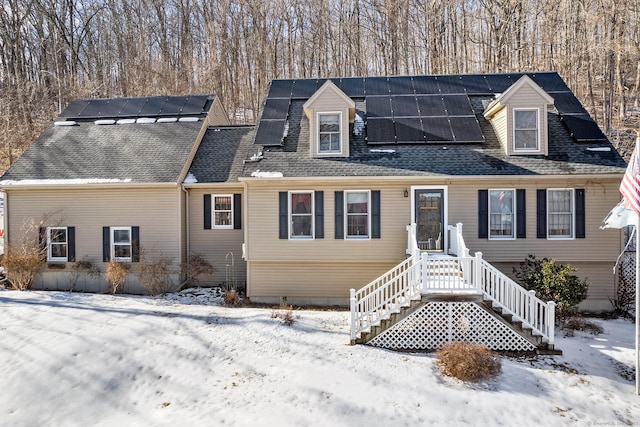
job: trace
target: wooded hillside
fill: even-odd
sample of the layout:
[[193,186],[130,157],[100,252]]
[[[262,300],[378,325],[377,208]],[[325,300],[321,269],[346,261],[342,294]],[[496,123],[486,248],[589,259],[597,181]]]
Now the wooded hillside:
[[178,94],[218,94],[234,122],[255,122],[269,79],[289,78],[557,70],[625,156],[634,138],[630,129],[638,124],[638,95],[640,88],[640,2],[636,0],[334,0],[323,1],[265,0],[1,0],[0,23],[0,170],[6,169],[69,100],[76,98]]

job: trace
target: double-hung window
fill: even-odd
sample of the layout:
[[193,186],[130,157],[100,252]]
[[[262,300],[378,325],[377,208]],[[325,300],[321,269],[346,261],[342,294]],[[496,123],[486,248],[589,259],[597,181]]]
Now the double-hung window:
[[574,221],[575,217],[574,204],[574,189],[547,189],[547,237],[550,239],[569,239],[574,237]]
[[370,212],[369,208],[370,204],[370,191],[345,191],[345,208],[346,234],[346,238],[369,238],[370,222]]
[[68,247],[69,243],[67,227],[47,227],[46,234],[47,232],[47,261],[68,261]]
[[213,214],[213,228],[226,229],[231,229],[234,227],[233,220],[233,195],[212,195],[213,203],[212,216]]
[[131,227],[111,227],[111,260],[117,261],[132,262],[132,232]]
[[320,154],[341,153],[341,113],[318,113],[318,153]]
[[514,121],[514,151],[537,151],[540,149],[539,142],[539,113],[538,109],[514,109],[513,113]]
[[301,192],[289,192],[289,199],[290,225],[290,239],[310,239],[314,237],[314,218],[313,214],[314,210],[314,199],[312,191],[305,191]]
[[514,214],[515,210],[514,196],[515,190],[511,189],[494,189],[489,191],[489,239],[511,239],[515,238],[515,218]]

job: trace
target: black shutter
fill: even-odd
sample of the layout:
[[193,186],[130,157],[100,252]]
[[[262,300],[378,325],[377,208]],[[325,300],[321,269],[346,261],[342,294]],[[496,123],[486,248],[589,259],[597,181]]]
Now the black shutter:
[[279,192],[279,239],[288,239],[288,192]]
[[75,227],[67,227],[67,258],[69,262],[75,262]]
[[110,227],[103,227],[103,262],[109,262],[110,260]]
[[47,228],[45,227],[39,227],[38,232],[38,247],[40,251],[40,256],[42,260],[46,261],[48,256],[47,240]]
[[344,191],[336,191],[335,194],[335,239],[344,239]]
[[131,229],[132,258],[132,262],[139,262],[140,258],[140,251],[141,245],[140,247],[139,227],[134,225]]
[[381,238],[381,198],[379,190],[375,190],[371,192],[371,203],[372,205],[371,210],[372,214],[371,223],[372,230],[371,231],[371,238]]
[[575,189],[575,211],[576,221],[575,228],[576,238],[586,238],[586,227],[585,223],[586,221],[585,198],[585,189]]
[[488,190],[478,190],[478,238],[483,239],[488,239]]
[[233,194],[233,208],[234,216],[233,221],[234,225],[233,228],[238,230],[242,228],[242,209],[241,211],[242,199],[241,194]]
[[526,238],[526,194],[524,189],[517,189],[516,192],[516,238]]
[[204,197],[204,229],[212,229],[212,221],[211,200],[211,195],[209,194],[205,194]]
[[315,238],[324,238],[324,191],[315,191],[314,195],[315,199],[314,213],[315,219]]
[[537,206],[536,210],[537,214],[537,238],[547,238],[547,207],[546,190],[544,189],[537,189]]

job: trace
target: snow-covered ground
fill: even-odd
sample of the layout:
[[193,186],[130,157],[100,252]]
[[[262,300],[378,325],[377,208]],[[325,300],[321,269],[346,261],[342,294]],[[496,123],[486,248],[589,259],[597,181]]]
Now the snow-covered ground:
[[159,298],[54,292],[0,291],[0,425],[21,426],[156,426],[160,425],[219,426],[414,426],[418,425],[547,426],[571,424],[587,426],[640,425],[640,397],[635,395],[634,370],[634,324],[626,320],[593,320],[605,329],[599,336],[578,332],[571,338],[558,331],[557,344],[564,356],[513,359],[502,357],[502,374],[486,383],[468,384],[442,376],[436,366],[434,354],[407,354],[348,344],[348,312],[294,310],[295,324],[287,327],[270,309],[221,307],[220,298],[208,292],[191,292]]

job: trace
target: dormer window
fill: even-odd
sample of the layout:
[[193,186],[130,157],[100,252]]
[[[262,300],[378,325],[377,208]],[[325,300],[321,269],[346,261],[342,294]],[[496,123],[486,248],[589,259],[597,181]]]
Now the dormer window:
[[514,151],[539,151],[538,113],[538,109],[513,109],[514,119]]
[[341,113],[337,113],[318,113],[318,142],[319,140],[318,149],[318,154],[333,153],[341,153]]

